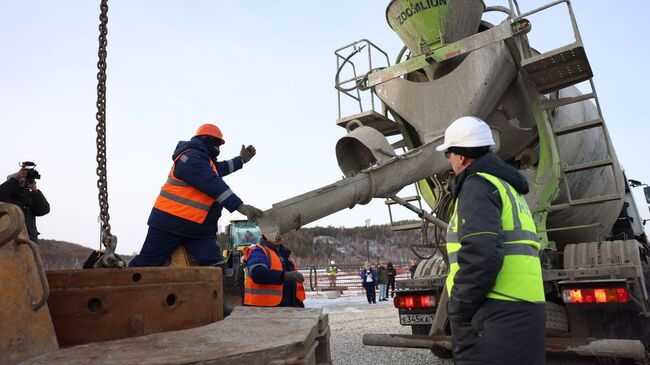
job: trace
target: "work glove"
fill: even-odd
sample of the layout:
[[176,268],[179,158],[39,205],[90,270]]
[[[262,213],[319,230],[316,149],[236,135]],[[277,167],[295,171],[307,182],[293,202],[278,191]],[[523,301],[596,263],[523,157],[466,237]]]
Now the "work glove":
[[302,274],[300,272],[294,271],[290,271],[292,272],[285,272],[284,275],[284,281],[287,282],[300,282],[300,283],[304,282],[304,278]]
[[246,216],[248,220],[254,220],[259,217],[263,216],[263,211],[251,205],[248,205],[243,203],[242,202],[237,209],[238,212]]
[[240,158],[241,156],[243,162],[245,163],[249,161],[256,154],[256,150],[254,146],[250,145],[246,148],[243,144],[240,151]]

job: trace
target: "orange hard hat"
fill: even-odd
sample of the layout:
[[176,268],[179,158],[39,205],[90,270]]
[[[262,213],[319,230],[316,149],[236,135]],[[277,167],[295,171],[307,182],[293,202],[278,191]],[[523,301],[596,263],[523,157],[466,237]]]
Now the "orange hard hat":
[[202,124],[197,130],[195,134],[195,136],[200,136],[207,135],[216,138],[221,141],[221,144],[225,144],[225,140],[223,138],[223,134],[219,128],[215,125],[211,124]]

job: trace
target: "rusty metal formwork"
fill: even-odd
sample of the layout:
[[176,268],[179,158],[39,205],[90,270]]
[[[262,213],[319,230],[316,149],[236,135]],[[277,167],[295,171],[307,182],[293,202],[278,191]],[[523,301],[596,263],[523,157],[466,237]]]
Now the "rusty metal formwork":
[[21,209],[15,205],[0,203],[0,292],[2,296],[0,300],[0,364],[13,364],[28,358],[58,349],[57,340],[52,322],[50,318],[48,307],[44,305],[47,298],[47,282],[43,282],[42,265],[39,271],[40,259],[33,243],[29,241],[28,236],[24,228],[24,219]]
[[223,319],[222,269],[206,267],[161,267],[155,268],[105,269],[52,271],[47,273],[51,289],[49,305],[60,346],[67,346],[139,336],[155,333],[193,328],[211,323]]

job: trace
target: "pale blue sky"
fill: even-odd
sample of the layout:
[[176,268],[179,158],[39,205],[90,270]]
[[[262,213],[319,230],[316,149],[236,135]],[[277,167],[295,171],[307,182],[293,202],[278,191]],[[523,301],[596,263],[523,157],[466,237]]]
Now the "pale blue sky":
[[[228,183],[245,202],[266,209],[276,202],[327,184],[341,178],[333,148],[345,131],[334,124],[338,114],[334,87],[335,49],[360,38],[368,38],[388,52],[392,62],[402,45],[385,21],[385,2],[376,1],[176,1],[113,0],[109,2],[108,88],[108,123],[109,196],[112,230],[119,237],[118,252],[138,252],[147,230],[146,222],[153,202],[170,167],[170,157],[178,139],[189,139],[198,125],[210,120],[222,127],[227,143],[221,151],[224,158],[237,155],[242,143],[256,145],[259,154],[239,172],[226,178]],[[41,238],[65,240],[93,247],[98,246],[98,211],[95,166],[95,95],[99,0],[23,1],[0,0],[0,120],[3,148],[0,158],[0,175],[16,172],[18,160],[35,160],[44,178],[38,183],[52,205],[52,213],[38,220]],[[593,70],[602,108],[620,159],[630,178],[650,182],[646,153],[650,126],[646,112],[648,76],[646,72],[649,2],[639,0],[622,2],[574,0],[575,11]],[[375,224],[388,222],[388,214],[382,200],[342,212],[316,222],[321,225],[362,225],[367,217]],[[553,14],[533,20],[532,45],[542,50],[562,45],[560,32],[570,28]],[[545,2],[521,1],[526,10]],[[506,1],[487,1],[487,5],[506,5]],[[640,209],[647,215],[647,206],[640,200]],[[230,216],[226,214],[219,223],[225,225]]]

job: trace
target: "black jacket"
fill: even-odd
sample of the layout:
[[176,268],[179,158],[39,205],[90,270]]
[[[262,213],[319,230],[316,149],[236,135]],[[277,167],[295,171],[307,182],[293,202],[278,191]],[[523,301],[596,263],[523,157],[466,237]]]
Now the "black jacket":
[[454,340],[453,350],[456,363],[544,364],[544,305],[521,302],[507,302],[487,299],[486,295],[491,291],[503,263],[503,231],[501,221],[502,202],[497,187],[475,173],[484,172],[506,181],[522,195],[529,192],[528,183],[520,173],[491,152],[472,162],[462,173],[455,177],[450,187],[453,199],[458,198],[458,236],[462,245],[457,254],[459,269],[454,278],[454,285],[447,307]]
[[389,264],[387,267],[388,283],[393,283],[395,282],[395,278],[397,274],[395,268],[391,265]]
[[21,187],[17,179],[10,177],[7,181],[0,185],[0,202],[10,203],[21,207],[25,217],[25,222],[30,240],[38,244],[38,237],[39,233],[36,226],[36,216],[42,216],[48,214],[50,210],[50,205],[40,190],[32,192],[25,188]]
[[[493,286],[503,262],[503,232],[501,222],[502,204],[498,190],[490,182],[475,173],[484,172],[500,178],[512,185],[521,194],[528,194],[528,184],[524,177],[515,169],[504,162],[493,153],[489,153],[471,163],[463,172],[455,177],[451,185],[451,192],[454,199],[458,198],[458,236],[461,240],[461,247],[458,253],[459,270],[454,277],[454,286],[448,307],[449,314],[461,321],[469,321]],[[492,232],[498,234],[479,234],[482,232]]]

